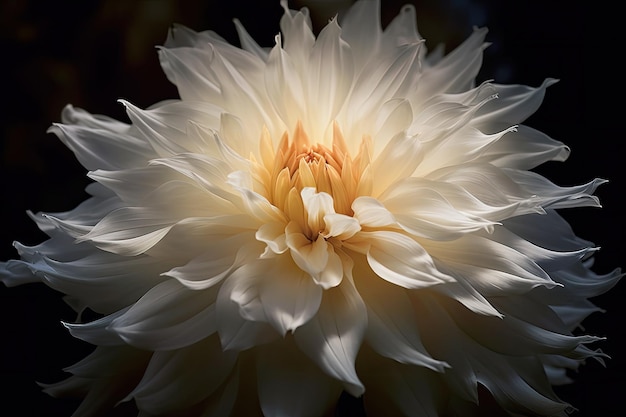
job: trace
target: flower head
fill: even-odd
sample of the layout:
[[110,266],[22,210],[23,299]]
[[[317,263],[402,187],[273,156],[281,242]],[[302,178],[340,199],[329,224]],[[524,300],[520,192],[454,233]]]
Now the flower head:
[[[538,108],[552,79],[537,87],[475,82],[485,45],[486,29],[478,29],[450,55],[428,54],[409,5],[383,30],[379,24],[379,2],[360,0],[340,20],[333,19],[315,36],[307,10],[285,10],[273,48],[261,48],[236,20],[242,48],[233,47],[213,32],[198,32],[175,26],[158,55],[168,79],[177,86],[180,98],[142,109],[124,100],[130,125],[68,106],[52,129],[90,172],[89,199],[71,211],[32,216],[50,239],[34,247],[16,245],[21,258],[1,264],[0,279],[9,286],[37,280],[64,293],[80,319],[65,325],[74,336],[97,346],[91,355],[68,369],[72,377],[44,388],[52,395],[87,393],[77,415],[89,415],[133,399],[142,415],[229,416],[261,412],[266,416],[324,416],[343,392],[363,398],[368,415],[452,415],[478,401],[479,384],[510,414],[563,415],[570,406],[556,397],[549,385],[568,382],[567,372],[589,357],[602,360],[603,354],[587,346],[599,338],[571,333],[595,307],[586,299],[607,291],[622,276],[619,270],[600,277],[590,270],[594,245],[575,236],[556,209],[600,205],[593,193],[602,180],[561,188],[530,169],[547,161],[567,159],[568,147],[521,123]],[[79,314],[88,308],[102,317],[82,323]]]

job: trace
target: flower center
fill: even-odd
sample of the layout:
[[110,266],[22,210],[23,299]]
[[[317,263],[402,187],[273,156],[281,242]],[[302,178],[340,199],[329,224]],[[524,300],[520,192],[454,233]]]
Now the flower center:
[[351,157],[339,127],[335,122],[333,133],[333,142],[331,147],[318,143],[312,143],[299,121],[290,140],[288,133],[284,133],[277,148],[274,149],[268,130],[264,129],[261,139],[261,149],[262,163],[256,163],[257,180],[261,185],[259,191],[274,205],[289,215],[289,200],[295,198],[289,194],[299,193],[306,187],[313,187],[319,193],[323,192],[332,196],[335,212],[352,216],[351,204],[357,196],[368,194],[371,188],[371,178],[369,178],[370,147],[371,139],[365,135],[356,158]]

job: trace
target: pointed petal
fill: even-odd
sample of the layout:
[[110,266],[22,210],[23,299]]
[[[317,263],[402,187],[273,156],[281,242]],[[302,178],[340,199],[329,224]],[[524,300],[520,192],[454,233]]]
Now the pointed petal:
[[354,69],[354,65],[349,45],[341,37],[342,32],[336,20],[332,19],[321,31],[311,52],[308,64],[308,72],[306,80],[307,108],[309,123],[306,127],[312,137],[323,137],[323,133],[333,120],[343,105],[348,93],[352,87],[352,80]]
[[[239,272],[235,271],[221,286],[217,297],[216,308],[216,312],[217,328],[223,350],[242,351],[271,341],[280,336],[267,322],[254,321],[244,318],[241,311],[241,304],[233,300],[233,296],[241,285],[248,285],[249,288],[255,288],[244,281],[253,272],[244,265],[243,271]],[[251,298],[257,297],[257,294],[252,294]]]
[[401,233],[389,231],[379,231],[375,232],[360,232],[348,242],[344,243],[347,247],[367,254],[367,260],[372,270],[382,278],[392,283],[408,289],[417,289],[439,284],[445,282],[454,281],[454,279],[438,270],[430,256],[422,246],[413,239]]
[[354,3],[347,11],[341,20],[342,36],[345,41],[353,47],[353,51],[355,63],[355,68],[361,69],[364,65],[372,56],[378,52],[382,31],[380,24],[380,0],[372,1],[359,1]]
[[215,291],[206,290],[202,291],[194,291],[187,288],[175,280],[169,280],[157,285],[149,291],[122,315],[111,322],[108,329],[117,334],[127,343],[138,348],[154,351],[179,349],[196,343],[212,334],[216,331],[215,314]]
[[367,325],[366,307],[350,280],[344,280],[340,286],[325,291],[320,308],[316,316],[294,332],[295,340],[299,348],[325,372],[329,375],[343,382],[345,390],[356,397],[363,394],[365,388],[357,376],[355,368],[355,360],[363,339]]
[[491,123],[495,122],[502,123],[506,122],[510,125],[518,124],[524,121],[537,110],[543,101],[546,89],[557,82],[559,80],[548,78],[537,88],[521,85],[494,85],[498,93],[498,100],[492,100],[480,109],[474,122],[477,125],[483,124],[487,126]]
[[205,398],[219,388],[231,371],[237,358],[237,353],[222,351],[217,337],[210,337],[180,350],[158,352],[154,353],[141,381],[129,396],[134,398],[139,409],[156,415],[183,410]]
[[367,343],[378,354],[404,364],[411,364],[425,367],[442,373],[448,365],[444,362],[433,359],[422,344],[418,325],[413,317],[415,313],[405,290],[388,283],[376,275],[364,265],[364,260],[356,260],[354,273],[358,278],[356,282],[357,288],[367,307],[368,317],[368,326],[366,336]]

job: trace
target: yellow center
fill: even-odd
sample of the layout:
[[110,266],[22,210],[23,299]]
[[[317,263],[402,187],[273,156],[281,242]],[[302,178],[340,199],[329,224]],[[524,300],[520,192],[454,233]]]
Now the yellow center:
[[287,132],[284,133],[278,146],[275,150],[269,132],[264,128],[261,139],[261,163],[255,163],[257,182],[260,186],[259,192],[291,218],[298,217],[297,211],[301,211],[298,202],[301,190],[307,187],[314,187],[318,193],[324,192],[332,196],[335,212],[352,216],[351,205],[355,198],[371,193],[371,179],[369,174],[371,139],[364,135],[358,154],[354,159],[350,155],[342,134],[337,124],[333,125],[333,142],[330,148],[322,144],[312,143],[298,121],[291,140]]

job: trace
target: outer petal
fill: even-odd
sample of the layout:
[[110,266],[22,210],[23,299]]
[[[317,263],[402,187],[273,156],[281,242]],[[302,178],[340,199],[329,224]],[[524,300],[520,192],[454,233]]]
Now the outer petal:
[[413,239],[401,233],[388,231],[378,231],[376,232],[359,232],[356,236],[344,245],[349,248],[367,254],[367,260],[372,270],[382,278],[392,283],[408,289],[418,289],[446,282],[453,282],[453,278],[437,270],[431,257],[422,246]]
[[417,95],[421,102],[425,102],[431,97],[439,93],[456,93],[465,91],[472,87],[476,76],[482,64],[482,55],[485,47],[484,40],[488,30],[484,28],[474,30],[471,36],[458,47],[430,68],[424,71],[419,83]]
[[285,40],[285,45],[284,47],[288,54],[294,58],[296,66],[301,73],[305,73],[307,69],[308,59],[311,50],[315,43],[315,36],[312,31],[312,23],[309,14],[309,10],[305,7],[298,11],[289,9],[286,0],[281,0],[281,5],[284,9],[284,13],[280,21],[280,28]]
[[217,337],[211,337],[183,349],[154,353],[142,380],[128,397],[134,397],[139,409],[157,415],[183,410],[197,403],[219,388],[231,371],[237,358],[237,352],[224,352],[221,348]]
[[79,395],[85,397],[79,407],[74,411],[73,416],[87,416],[104,415],[125,397],[139,381],[151,356],[150,352],[141,351],[128,346],[110,347],[99,346],[89,355],[77,363],[64,369],[74,375],[64,380],[53,384],[40,384],[44,392],[54,397],[67,397]]
[[558,80],[547,78],[540,86],[536,88],[520,85],[494,85],[498,91],[499,99],[492,101],[480,109],[474,122],[477,126],[483,124],[487,126],[491,123],[495,122],[499,123],[520,124],[536,111],[542,103],[547,87],[555,84]]
[[276,44],[270,52],[265,70],[265,84],[268,94],[277,113],[282,119],[286,126],[290,127],[294,126],[304,117],[306,105],[304,101],[304,94],[303,85],[300,74],[294,65],[290,56],[282,47],[280,35],[276,35]]
[[538,286],[546,286],[551,288],[557,285],[543,269],[539,267],[535,261],[523,253],[518,251],[487,236],[476,235],[472,234],[464,236],[454,241],[448,242],[428,242],[427,248],[432,255],[446,266],[458,279],[467,282],[485,296],[509,295],[525,293]]
[[342,31],[334,18],[320,33],[310,55],[308,66],[308,74],[305,89],[307,97],[307,117],[309,124],[305,126],[311,136],[315,138],[322,138],[325,131],[330,125],[341,108],[352,86],[352,81],[354,65],[349,45],[341,38]]
[[288,331],[293,331],[311,319],[317,313],[322,297],[322,288],[315,283],[308,274],[296,266],[287,254],[267,260],[254,262],[246,265],[234,272],[230,279],[238,281],[233,288],[231,299],[239,305],[241,316],[249,320],[267,322],[279,333],[284,336]]
[[212,334],[216,331],[215,314],[215,291],[206,290],[202,291],[194,291],[173,280],[168,280],[154,287],[121,316],[114,319],[107,329],[116,333],[127,343],[136,347],[153,351],[178,349],[196,343]]
[[380,24],[380,0],[374,0],[372,1],[358,1],[351,7],[343,17],[341,21],[341,26],[343,31],[342,36],[345,41],[352,46],[355,63],[355,68],[362,69],[365,63],[375,54],[379,51],[379,44],[381,40],[382,32]]
[[[264,322],[252,321],[243,317],[240,304],[232,299],[234,292],[238,285],[250,285],[245,282],[239,282],[246,279],[250,273],[249,268],[239,273],[241,276],[234,275],[229,277],[221,286],[217,297],[216,308],[216,314],[217,328],[223,350],[229,350],[242,351],[253,347],[276,339],[279,335],[270,325]],[[252,293],[251,298],[257,295]]]
[[186,264],[182,266],[178,266],[162,274],[174,278],[187,287],[196,290],[201,290],[214,286],[220,282],[239,266],[243,265],[246,261],[250,261],[256,258],[260,252],[260,244],[255,245],[252,239],[251,233],[241,233],[227,238],[223,240],[217,240],[206,245],[208,249],[201,255],[194,258]]
[[414,312],[409,298],[404,289],[388,283],[373,273],[365,264],[365,259],[355,261],[356,267],[354,271],[356,278],[356,286],[367,307],[368,317],[368,326],[366,336],[367,343],[378,354],[404,364],[411,364],[425,367],[442,373],[448,365],[444,362],[433,359],[422,344],[418,325],[413,316]]
[[324,294],[320,308],[316,316],[294,333],[295,340],[299,348],[325,372],[329,375],[343,382],[345,390],[355,396],[360,396],[366,390],[358,377],[355,368],[355,360],[363,339],[367,325],[367,318],[366,307],[350,280],[344,280],[340,286],[327,290]]

